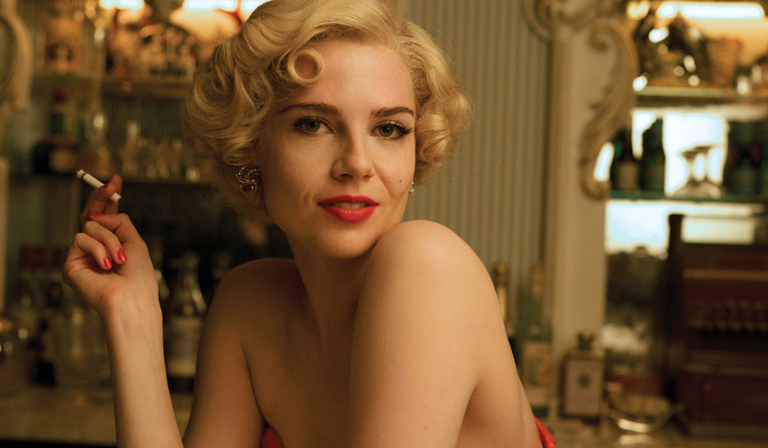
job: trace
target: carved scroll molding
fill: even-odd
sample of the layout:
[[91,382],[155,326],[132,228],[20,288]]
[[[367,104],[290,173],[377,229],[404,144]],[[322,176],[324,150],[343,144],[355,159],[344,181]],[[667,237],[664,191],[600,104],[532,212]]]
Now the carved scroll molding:
[[[635,94],[631,83],[638,72],[638,59],[636,49],[628,32],[621,24],[621,9],[624,3],[620,0],[590,0],[581,2],[570,0],[524,0],[524,8],[528,22],[533,31],[544,39],[551,40],[561,27],[568,27],[574,31],[588,33],[589,48],[597,53],[606,53],[613,50],[613,62],[608,83],[602,91],[603,95],[601,99],[591,104],[592,115],[589,122],[581,130],[579,141],[579,166],[582,190],[591,198],[601,200],[607,197],[610,191],[610,182],[595,180],[593,173],[603,144],[611,138],[619,128],[627,123],[635,103]],[[579,3],[579,7],[571,7],[575,3]]]

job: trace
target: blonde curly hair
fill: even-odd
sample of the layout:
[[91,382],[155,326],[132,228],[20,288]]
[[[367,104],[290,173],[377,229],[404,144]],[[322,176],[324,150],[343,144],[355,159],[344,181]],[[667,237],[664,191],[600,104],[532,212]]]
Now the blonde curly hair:
[[[262,195],[248,195],[239,188],[234,175],[237,169],[250,161],[253,151],[258,151],[263,125],[275,102],[284,94],[294,88],[310,86],[322,76],[323,62],[319,53],[311,47],[322,41],[337,39],[385,45],[401,55],[411,75],[417,105],[415,130],[416,144],[415,183],[423,182],[435,168],[451,158],[469,110],[469,103],[451,72],[445,55],[422,28],[404,19],[378,0],[271,0],[257,7],[238,33],[217,47],[211,59],[197,70],[183,109],[183,116],[192,150],[213,172],[215,185],[221,194],[234,205],[258,206]],[[309,79],[301,77],[296,66],[307,59],[313,60],[317,69]]]

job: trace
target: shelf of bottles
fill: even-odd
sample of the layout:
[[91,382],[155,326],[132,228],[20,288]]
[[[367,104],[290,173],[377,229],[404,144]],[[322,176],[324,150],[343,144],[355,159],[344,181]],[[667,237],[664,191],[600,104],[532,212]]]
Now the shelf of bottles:
[[764,203],[768,201],[768,39],[768,22],[760,5],[723,3],[692,4],[655,1],[634,1],[627,4],[627,24],[638,52],[640,72],[634,84],[638,99],[630,129],[622,130],[613,142],[614,154],[611,176],[614,199],[714,201],[732,203]]
[[29,129],[47,149],[36,147],[30,155],[32,162],[12,160],[12,170],[15,176],[70,175],[78,168],[83,168],[100,178],[108,179],[115,171],[134,181],[168,183],[200,183],[200,171],[194,160],[183,145],[180,106],[191,84],[192,76],[197,65],[209,58],[214,46],[240,25],[230,14],[209,13],[226,22],[225,26],[216,23],[217,32],[202,39],[199,31],[180,25],[183,21],[171,20],[170,11],[142,6],[135,10],[105,7],[97,0],[33,0],[19,5],[19,12],[29,27],[35,51],[34,103],[40,118],[31,119]]

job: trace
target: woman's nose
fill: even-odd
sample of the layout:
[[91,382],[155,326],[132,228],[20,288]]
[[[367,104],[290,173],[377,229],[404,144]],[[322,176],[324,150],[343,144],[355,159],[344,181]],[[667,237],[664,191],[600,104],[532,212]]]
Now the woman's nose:
[[360,179],[373,176],[374,170],[372,156],[371,152],[365,137],[349,136],[344,140],[339,149],[339,155],[336,160],[333,167],[333,173],[334,177],[341,180],[348,179]]

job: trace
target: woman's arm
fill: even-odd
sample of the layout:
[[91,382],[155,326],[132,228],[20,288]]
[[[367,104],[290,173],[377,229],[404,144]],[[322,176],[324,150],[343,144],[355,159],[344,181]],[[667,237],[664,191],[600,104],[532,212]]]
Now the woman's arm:
[[116,176],[105,186],[94,190],[81,217],[82,232],[76,235],[63,268],[63,278],[88,305],[95,309],[101,317],[104,326],[110,358],[115,405],[117,444],[121,447],[181,447],[181,441],[167,385],[164,363],[161,309],[158,302],[157,282],[146,245],[126,215],[117,215],[117,205],[108,200],[112,194],[121,190],[120,176]]
[[[82,232],[76,235],[63,270],[65,279],[101,317],[104,325],[112,373],[118,447],[169,448],[182,446],[168,387],[164,360],[162,314],[159,304],[156,278],[146,245],[126,215],[117,215],[117,205],[107,199],[122,186],[119,176],[115,176],[107,185],[94,191],[81,217]],[[193,410],[185,440],[186,446],[217,447],[258,447],[263,428],[262,420],[253,394],[248,371],[238,337],[238,313],[236,297],[240,297],[231,285],[240,283],[230,277],[223,282],[207,316],[200,348]]]
[[[456,447],[470,400],[488,376],[487,367],[496,362],[508,362],[510,368],[501,374],[509,375],[508,400],[501,400],[506,408],[525,409],[525,398],[519,396],[514,380],[514,365],[501,349],[506,340],[494,291],[485,268],[469,247],[454,234],[438,224],[422,221],[401,224],[382,238],[371,256],[359,302],[352,349],[350,392],[350,423],[345,448],[377,448],[411,446],[440,448]],[[532,417],[526,426],[524,411],[513,411],[508,423],[509,433],[518,435],[514,446],[536,446],[537,440],[525,444],[535,433]],[[487,446],[508,446],[514,440],[497,440]]]

